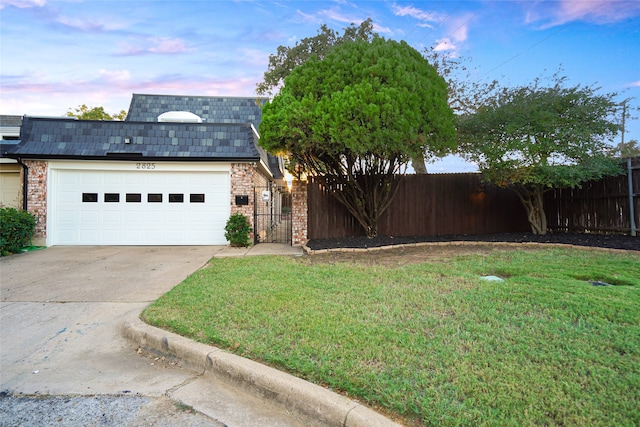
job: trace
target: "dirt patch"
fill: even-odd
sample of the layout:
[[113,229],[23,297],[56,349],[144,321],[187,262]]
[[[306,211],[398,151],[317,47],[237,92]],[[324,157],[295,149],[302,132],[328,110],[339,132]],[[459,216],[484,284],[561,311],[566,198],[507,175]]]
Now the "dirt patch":
[[526,243],[560,244],[591,247],[640,251],[640,236],[569,233],[549,233],[545,235],[534,235],[530,233],[499,233],[501,234],[478,235],[452,235],[430,236],[407,236],[403,237],[383,236],[378,236],[374,238],[368,238],[364,236],[351,236],[342,238],[314,239],[307,243],[307,247],[313,250],[317,250],[341,248],[356,248],[361,249],[420,243],[452,243],[461,242]]
[[[363,251],[333,251],[312,255],[305,257],[308,262],[322,264],[330,263],[331,264],[347,262],[374,266],[395,267],[426,262],[437,262],[446,261],[454,257],[477,255],[485,256],[496,251],[514,250],[512,246],[496,244],[475,244],[473,245],[435,245],[413,246]],[[534,250],[529,247],[523,247],[518,250]]]

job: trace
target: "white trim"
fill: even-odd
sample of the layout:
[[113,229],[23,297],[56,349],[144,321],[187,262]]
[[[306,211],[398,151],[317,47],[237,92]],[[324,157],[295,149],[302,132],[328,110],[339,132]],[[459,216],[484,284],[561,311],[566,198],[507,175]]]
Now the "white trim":
[[138,165],[143,164],[147,165],[151,164],[155,164],[155,168],[146,170],[154,172],[181,171],[209,171],[218,172],[225,171],[229,172],[231,169],[231,163],[209,162],[177,162],[173,161],[169,162],[161,161],[151,162],[141,158],[139,161],[95,161],[79,160],[75,161],[71,160],[63,161],[52,160],[48,161],[49,166],[49,170],[54,169],[93,170],[109,170],[130,171],[139,170]]

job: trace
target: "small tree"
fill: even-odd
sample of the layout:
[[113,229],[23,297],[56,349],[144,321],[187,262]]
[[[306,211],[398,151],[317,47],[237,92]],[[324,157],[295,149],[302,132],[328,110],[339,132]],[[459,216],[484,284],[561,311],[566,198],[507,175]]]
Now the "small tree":
[[289,155],[293,165],[302,165],[307,172],[318,177],[359,222],[369,237],[376,237],[378,219],[389,205],[397,187],[396,174],[403,172],[410,159],[427,152],[430,156],[445,154],[455,147],[454,116],[447,104],[447,87],[444,81],[420,54],[406,43],[374,38],[371,42],[359,41],[344,43],[335,47],[321,60],[314,56],[292,71],[278,95],[263,107],[260,144],[272,153]]
[[85,103],[76,108],[75,107],[74,111],[69,110],[66,114],[66,116],[71,117],[75,117],[81,120],[117,120],[121,121],[125,119],[127,114],[126,111],[122,110],[119,113],[111,115],[106,112],[103,107],[97,107],[89,108]]
[[627,142],[622,142],[617,145],[615,149],[616,154],[621,157],[625,158],[634,157],[640,156],[640,146],[637,140],[631,140]]
[[565,78],[555,75],[552,87],[541,87],[539,78],[533,85],[502,90],[474,114],[463,115],[459,118],[458,125],[461,154],[469,160],[477,163],[485,179],[498,186],[514,190],[525,208],[533,234],[544,234],[548,231],[543,202],[543,194],[551,189],[578,186],[583,182],[622,172],[619,166],[610,154],[613,148],[610,144],[619,130],[615,115],[618,106],[613,100],[614,94],[596,95],[597,88],[586,86],[565,87]]

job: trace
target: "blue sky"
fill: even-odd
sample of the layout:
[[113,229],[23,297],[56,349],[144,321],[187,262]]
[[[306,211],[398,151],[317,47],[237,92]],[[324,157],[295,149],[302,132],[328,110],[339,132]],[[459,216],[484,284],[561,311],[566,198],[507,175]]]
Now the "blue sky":
[[[593,0],[585,1],[347,1],[278,1],[36,0],[0,0],[0,114],[61,115],[81,104],[104,107],[110,113],[128,109],[132,93],[226,96],[252,96],[267,66],[269,57],[281,45],[293,46],[301,38],[315,35],[321,23],[340,31],[347,25],[372,18],[376,31],[388,38],[406,41],[420,51],[429,46],[436,46],[448,54],[469,58],[473,76],[479,80],[497,79],[507,85],[525,84],[544,73],[550,75],[561,67],[570,84],[597,84],[606,92],[621,92],[618,99],[633,98],[631,105],[640,107],[640,1]],[[451,158],[429,167],[430,171],[472,171],[472,166]],[[625,139],[640,139],[640,119],[629,122]]]

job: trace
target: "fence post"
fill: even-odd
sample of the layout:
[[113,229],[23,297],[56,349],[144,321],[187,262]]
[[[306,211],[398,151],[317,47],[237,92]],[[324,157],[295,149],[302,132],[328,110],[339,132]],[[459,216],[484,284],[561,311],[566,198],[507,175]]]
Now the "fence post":
[[307,190],[307,182],[305,181],[293,179],[292,184],[292,210],[291,214],[292,226],[292,246],[301,246],[306,244],[308,239],[308,213]]
[[633,175],[632,160],[629,156],[627,159],[628,184],[629,197],[630,215],[631,235],[636,237],[635,215],[634,196],[633,179]]

